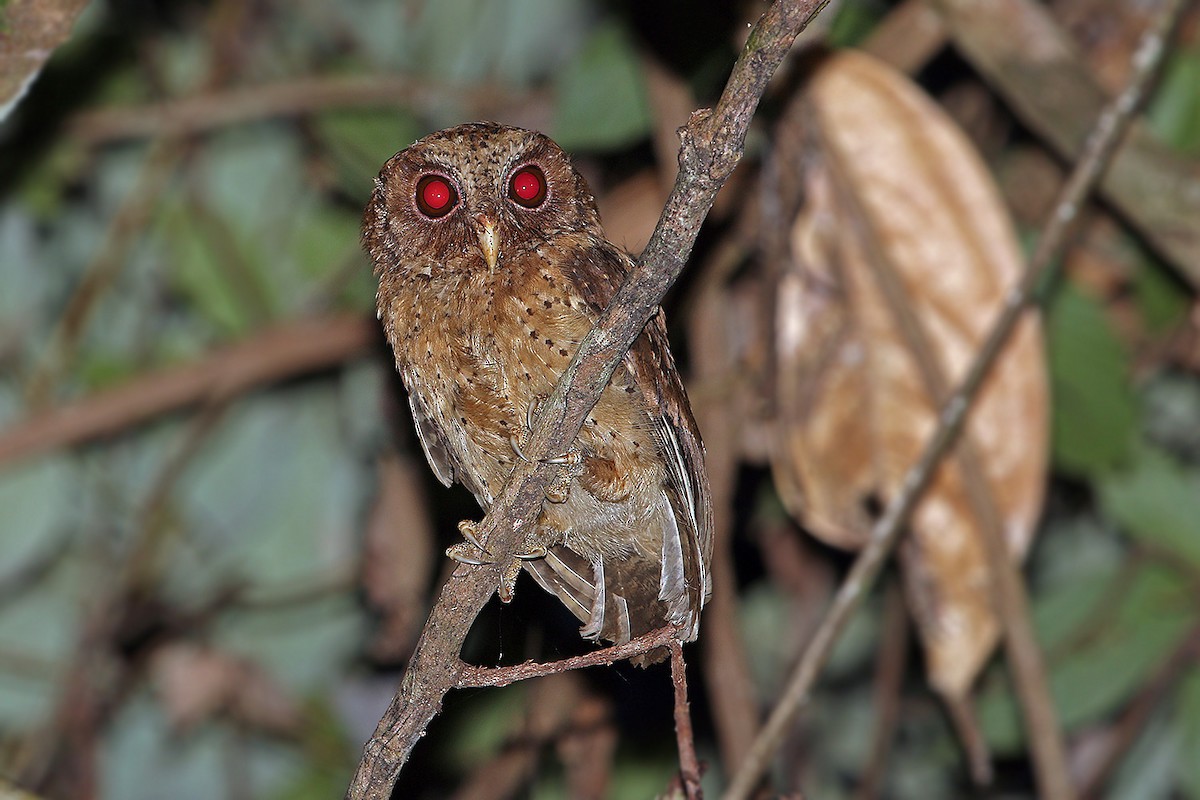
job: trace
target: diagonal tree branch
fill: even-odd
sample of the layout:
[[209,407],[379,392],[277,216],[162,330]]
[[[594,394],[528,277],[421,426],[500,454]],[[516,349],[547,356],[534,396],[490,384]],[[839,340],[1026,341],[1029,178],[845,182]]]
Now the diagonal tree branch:
[[376,321],[359,315],[341,315],[298,320],[269,329],[184,364],[143,374],[126,383],[16,421],[0,430],[0,464],[118,434],[157,416],[207,402],[224,399],[277,381],[334,367],[367,350],[379,336]]
[[[514,554],[521,532],[533,525],[542,505],[545,485],[553,467],[540,461],[549,454],[564,452],[575,438],[589,409],[594,405],[620,359],[639,334],[682,269],[715,196],[742,155],[746,130],[767,84],[796,36],[829,0],[776,0],[752,29],[715,109],[695,112],[681,132],[680,171],[652,239],[610,305],[590,331],[547,402],[543,403],[527,449],[530,461],[517,467],[478,530],[501,565]],[[414,745],[438,711],[445,693],[458,684],[466,666],[459,659],[460,648],[472,623],[499,583],[499,566],[458,566],[442,589],[427,622],[401,686],[369,742],[346,796],[354,800],[385,800]]]
[[[1013,290],[1003,310],[965,376],[942,406],[938,425],[916,464],[908,471],[900,491],[888,505],[839,590],[821,626],[793,672],[779,702],[723,796],[725,800],[749,798],[809,694],[840,633],[862,601],[899,538],[904,523],[944,457],[957,440],[978,391],[1029,304],[1035,287],[1045,280],[1070,233],[1083,204],[1104,173],[1147,90],[1184,5],[1183,0],[1168,0],[1144,35],[1135,54],[1131,78],[1125,90],[1105,108],[1092,129],[1079,162],[1063,188],[1018,287]],[[1055,771],[1039,772],[1040,797],[1071,798],[1075,791],[1063,783]]]
[[4,120],[20,102],[55,49],[68,39],[77,18],[87,4],[86,0],[15,0],[0,3],[0,121]]
[[[1089,120],[1096,119],[1107,104],[1107,95],[1067,33],[1055,22],[1049,6],[1029,0],[928,0],[946,27],[956,49],[973,65],[1019,119],[1068,163],[1084,154]],[[1200,213],[1200,163],[1172,152],[1143,126],[1135,126],[1123,140],[1097,185],[1097,190],[1159,255],[1170,261],[1192,288],[1200,288],[1200,231],[1194,223]]]

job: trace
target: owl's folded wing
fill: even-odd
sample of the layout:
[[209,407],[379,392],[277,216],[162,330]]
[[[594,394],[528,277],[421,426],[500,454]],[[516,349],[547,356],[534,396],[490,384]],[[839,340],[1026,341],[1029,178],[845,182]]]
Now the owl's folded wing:
[[475,497],[480,506],[486,510],[494,499],[487,486],[473,477],[470,471],[462,468],[467,446],[466,435],[460,428],[449,433],[429,409],[418,387],[418,382],[406,372],[401,374],[408,391],[410,406],[418,438],[432,470],[440,482],[448,487],[455,481],[461,482]]
[[662,586],[660,596],[670,607],[686,600],[686,611],[678,622],[689,630],[689,638],[694,638],[698,628],[700,610],[712,594],[710,568],[713,540],[712,504],[700,435],[668,347],[665,323],[661,313],[650,321],[626,358],[626,363],[646,398],[653,422],[655,435],[667,472],[664,488],[678,528],[676,541],[669,541],[664,530]]
[[[663,568],[660,595],[694,638],[701,608],[713,592],[709,567],[713,543],[711,495],[704,466],[704,452],[699,432],[670,352],[664,317],[661,312],[648,323],[622,362],[642,392],[653,424],[656,442],[668,470],[664,487],[678,531],[664,531]],[[632,258],[607,241],[599,240],[584,250],[592,263],[574,265],[573,283],[595,314],[608,307],[632,265]]]

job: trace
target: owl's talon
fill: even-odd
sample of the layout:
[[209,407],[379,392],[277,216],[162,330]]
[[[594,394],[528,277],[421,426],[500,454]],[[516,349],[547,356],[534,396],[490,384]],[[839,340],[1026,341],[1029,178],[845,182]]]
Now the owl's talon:
[[[513,556],[501,572],[496,592],[503,603],[511,602],[514,595],[516,581],[522,566],[522,560],[531,558],[544,557],[546,550],[540,547],[542,555],[538,556],[531,554],[540,548],[536,545],[531,553]],[[445,554],[450,558],[460,563],[476,566],[495,564],[495,560],[485,551],[468,542],[462,542],[446,549]]]
[[546,547],[539,544],[529,549],[527,552],[516,554],[514,558],[521,560],[536,560],[545,558],[548,552]]
[[469,520],[463,520],[458,523],[458,530],[464,539],[484,554],[491,558],[491,553],[485,548],[479,539],[477,525]]
[[570,487],[573,477],[568,474],[559,474],[556,478],[546,485],[544,489],[544,493],[548,501],[554,504],[561,504],[566,502],[570,496]]
[[524,452],[519,442],[519,437],[515,434],[509,436],[510,445],[515,454],[523,461],[530,462],[531,460]]
[[[542,541],[544,534],[537,532],[529,532],[517,552],[508,558],[508,563],[503,566],[497,586],[497,593],[502,602],[509,603],[514,596],[516,580],[522,568],[522,562],[546,557],[548,552],[546,544]],[[466,541],[453,545],[445,550],[446,556],[460,563],[477,566],[497,564],[497,558],[481,544],[476,523],[465,520],[458,523],[459,530]]]
[[536,396],[529,401],[526,410],[526,429],[532,432],[536,418],[538,409],[540,405],[540,398]]
[[497,594],[502,603],[506,604],[512,601],[515,591],[515,584],[522,567],[521,562],[518,558],[514,558],[505,567],[502,571],[497,590]]
[[543,463],[555,465],[564,465],[575,466],[582,463],[582,456],[578,449],[573,448],[566,453],[556,457],[542,459]]
[[486,556],[482,557],[478,554],[483,551],[471,543],[464,542],[451,546],[445,550],[445,555],[450,558],[460,563],[478,566],[493,563]]

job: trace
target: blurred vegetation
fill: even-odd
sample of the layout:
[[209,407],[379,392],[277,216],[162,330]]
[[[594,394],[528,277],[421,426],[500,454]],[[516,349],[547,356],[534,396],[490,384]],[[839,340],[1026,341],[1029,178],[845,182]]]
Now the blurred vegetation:
[[[302,318],[357,325],[373,317],[374,283],[357,238],[361,209],[382,161],[424,133],[473,118],[541,128],[576,156],[608,216],[646,208],[631,232],[652,223],[672,166],[662,144],[682,121],[655,90],[663,72],[696,105],[713,102],[759,3],[605,2],[598,0],[299,0],[113,0],[92,3],[0,131],[0,775],[53,798],[311,798],[340,796],[395,685],[415,628],[378,647],[386,578],[363,578],[378,552],[366,547],[372,512],[389,493],[377,465],[396,451],[420,481],[405,509],[434,519],[437,553],[455,539],[454,522],[479,515],[465,492],[438,487],[423,465],[381,335],[353,341],[339,357],[230,395],[218,387],[123,426],[14,457],[3,449],[32,419],[199,360]],[[1106,796],[1200,798],[1200,347],[1196,288],[1099,207],[1043,298],[1053,398],[1053,470],[1042,528],[1027,572],[1059,710],[1082,776],[1096,774],[1089,753],[1109,753]],[[396,797],[446,797],[505,752],[530,755],[514,796],[554,799],[606,784],[608,797],[647,798],[665,791],[676,764],[666,671],[620,667],[577,675],[567,695],[539,695],[532,685],[454,694],[403,774]],[[825,800],[852,796],[867,770],[883,769],[884,798],[951,798],[969,792],[960,749],[910,647],[890,759],[872,766],[875,661],[886,617],[883,590],[854,622],[781,759],[776,783]],[[737,591],[744,643],[765,711],[848,558],[807,540],[781,513],[761,461],[747,456],[736,477]],[[948,47],[915,75],[979,142],[1030,241],[1042,222],[1021,199],[1031,173],[1055,183],[1061,170],[983,81]],[[466,656],[482,664],[581,652],[570,616],[525,579],[512,606],[492,605],[479,620]],[[1200,154],[1200,41],[1195,13],[1167,62],[1146,122],[1183,162]],[[1029,797],[1032,783],[1004,666],[998,658],[981,681],[979,715],[998,760],[998,793]],[[744,172],[722,199],[693,261],[703,265],[733,234],[770,141],[770,122],[795,83],[783,79],[766,100]],[[1132,41],[1146,13],[1111,0],[1053,2],[1097,70],[1121,68],[1124,49],[1102,48],[1069,20],[1083,8],[1116,26],[1115,40]],[[823,14],[831,47],[862,43],[895,9],[879,0],[847,0]],[[697,647],[692,700],[710,793],[724,776]],[[426,603],[443,563],[411,549],[387,559]],[[764,544],[783,527],[803,583],[789,582]],[[694,276],[668,298],[680,350]],[[535,713],[555,702],[560,716],[540,734]],[[392,515],[383,528],[416,526]],[[571,716],[596,707],[594,723]]]

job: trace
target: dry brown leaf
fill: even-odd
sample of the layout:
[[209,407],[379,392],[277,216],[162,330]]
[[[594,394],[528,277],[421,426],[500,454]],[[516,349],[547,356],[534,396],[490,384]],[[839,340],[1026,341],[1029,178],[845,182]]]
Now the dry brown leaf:
[[434,549],[434,535],[418,469],[410,458],[389,454],[379,458],[378,473],[379,489],[368,522],[362,566],[362,581],[370,603],[382,616],[379,629],[374,636],[369,649],[376,658],[391,661],[409,656],[424,617]]
[[[777,411],[780,429],[773,460],[776,481],[787,505],[817,537],[841,547],[859,547],[865,540],[878,507],[892,498],[935,427],[937,405],[922,378],[914,342],[924,339],[946,386],[957,384],[1017,280],[1023,258],[999,195],[980,158],[945,114],[904,76],[868,56],[846,52],[831,58],[814,76],[804,98],[780,130],[778,148],[803,148],[805,198],[794,227],[777,298]],[[992,609],[984,546],[953,457],[944,464],[913,514],[902,554],[906,586],[926,649],[930,684],[949,697],[963,697],[996,643],[999,626]],[[1009,345],[970,416],[968,432],[980,456],[1011,552],[1018,558],[1027,551],[1042,503],[1047,453],[1047,391],[1038,320],[1028,316]]]
[[150,668],[152,679],[164,704],[169,721],[174,728],[186,730],[217,715],[226,714],[239,721],[257,728],[282,733],[294,732],[302,719],[294,698],[280,686],[257,663],[214,648],[190,643],[174,643],[158,648],[151,657]]

